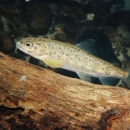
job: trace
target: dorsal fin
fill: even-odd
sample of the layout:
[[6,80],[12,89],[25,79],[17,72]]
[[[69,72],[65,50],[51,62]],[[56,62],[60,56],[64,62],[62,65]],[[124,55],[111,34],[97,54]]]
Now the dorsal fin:
[[95,40],[91,39],[87,39],[87,40],[82,41],[76,44],[77,47],[85,51],[86,51],[91,54],[97,56],[97,53],[95,45]]

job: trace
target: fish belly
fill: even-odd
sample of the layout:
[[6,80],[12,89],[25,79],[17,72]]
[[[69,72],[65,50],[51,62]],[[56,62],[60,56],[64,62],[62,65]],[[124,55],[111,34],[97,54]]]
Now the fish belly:
[[66,64],[61,67],[61,68],[71,71],[78,73],[81,73],[85,75],[89,75],[95,77],[111,77],[108,75],[103,74],[105,73],[101,73],[88,69],[81,68],[79,67]]

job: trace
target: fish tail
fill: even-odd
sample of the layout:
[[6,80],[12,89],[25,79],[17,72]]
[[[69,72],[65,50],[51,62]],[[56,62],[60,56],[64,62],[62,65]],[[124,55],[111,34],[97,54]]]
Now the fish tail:
[[125,79],[122,80],[125,82],[129,89],[130,87],[130,75]]
[[129,89],[130,87],[130,71],[129,69],[129,74],[127,78],[123,79],[123,80],[127,85]]

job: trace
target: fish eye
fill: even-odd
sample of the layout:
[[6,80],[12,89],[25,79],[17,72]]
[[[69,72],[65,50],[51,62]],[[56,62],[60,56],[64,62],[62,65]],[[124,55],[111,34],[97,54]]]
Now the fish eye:
[[33,45],[32,43],[26,43],[26,46],[31,49]]

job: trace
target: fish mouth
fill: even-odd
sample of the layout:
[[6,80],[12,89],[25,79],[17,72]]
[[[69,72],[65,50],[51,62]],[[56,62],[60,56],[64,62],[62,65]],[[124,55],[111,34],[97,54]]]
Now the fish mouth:
[[21,46],[21,42],[20,41],[16,41],[16,48],[20,50],[24,50],[25,49]]
[[16,41],[16,48],[20,48],[19,47],[20,42],[18,41]]

